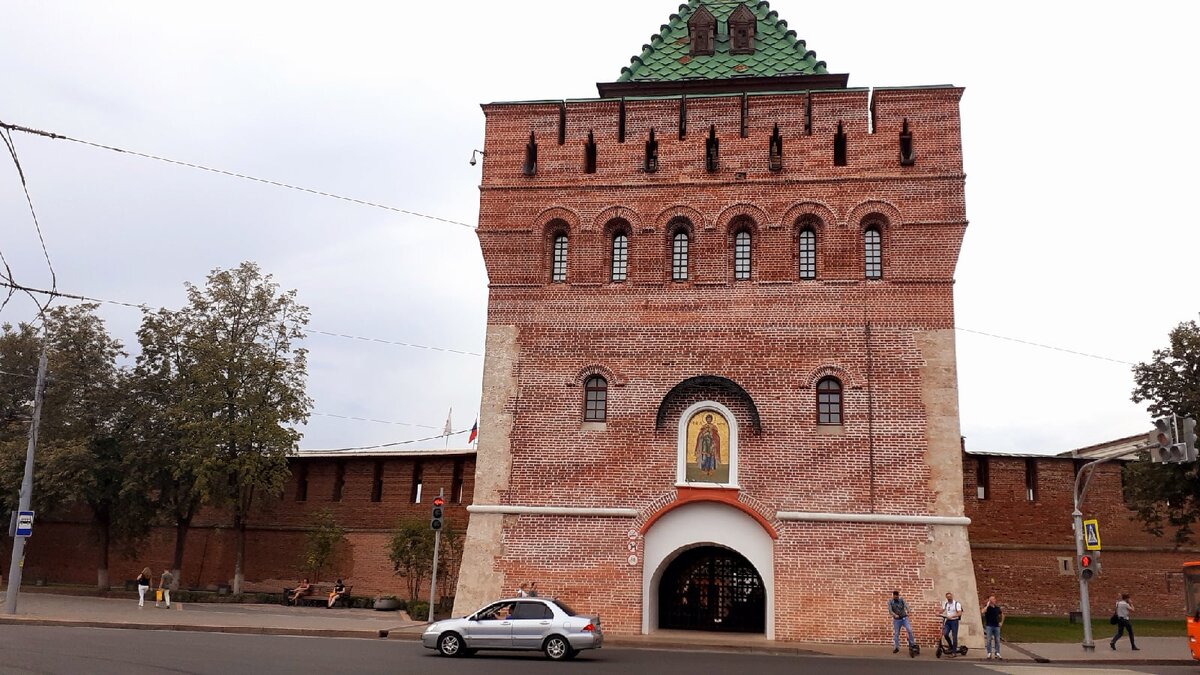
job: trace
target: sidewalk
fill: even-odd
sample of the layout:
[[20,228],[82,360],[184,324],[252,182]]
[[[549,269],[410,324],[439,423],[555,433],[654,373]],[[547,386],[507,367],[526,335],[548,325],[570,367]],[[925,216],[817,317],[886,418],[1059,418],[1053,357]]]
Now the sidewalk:
[[319,607],[288,607],[281,605],[199,603],[173,603],[171,609],[155,608],[151,599],[139,609],[136,598],[117,599],[22,592],[18,598],[18,613],[12,616],[0,614],[0,624],[61,625],[159,630],[178,630],[339,637],[385,637],[390,631],[413,626],[422,627],[423,623],[410,621],[404,612],[379,612],[361,609],[327,609]]
[[[412,620],[402,612],[380,612],[362,609],[331,609],[275,605],[198,603],[174,604],[171,610],[153,607],[152,601],[139,608],[135,599],[118,599],[21,592],[17,616],[0,615],[0,625],[53,625],[109,628],[369,638],[418,640],[426,623]],[[767,640],[764,636],[663,630],[649,635],[605,635],[607,647],[678,650],[709,650],[850,658],[908,659],[906,648],[893,655],[890,646],[816,643],[779,642]],[[1020,664],[1045,663],[1123,665],[1192,665],[1187,638],[1139,638],[1139,651],[1133,652],[1124,640],[1115,651],[1109,648],[1106,637],[1097,639],[1095,652],[1084,652],[1078,643],[1005,643],[1002,648],[1003,663]],[[972,649],[962,660],[987,663],[984,651]],[[934,646],[922,645],[921,659],[934,659]]]

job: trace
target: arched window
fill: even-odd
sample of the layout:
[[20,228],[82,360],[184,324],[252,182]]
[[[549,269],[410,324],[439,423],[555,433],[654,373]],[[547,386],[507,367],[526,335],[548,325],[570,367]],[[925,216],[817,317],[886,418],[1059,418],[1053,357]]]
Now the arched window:
[[566,280],[567,270],[568,236],[564,233],[555,235],[553,243],[552,266],[552,282],[563,282]]
[[880,231],[876,226],[871,226],[864,231],[864,255],[865,275],[866,279],[882,279],[882,248]]
[[618,232],[613,236],[612,249],[611,282],[623,282],[627,280],[628,262],[628,235],[623,232]]
[[605,422],[607,405],[607,381],[601,376],[591,376],[585,382],[585,399],[584,422]]
[[815,279],[817,275],[816,258],[816,250],[817,246],[816,237],[816,233],[812,227],[806,227],[799,233],[799,275],[800,279]]
[[672,259],[672,280],[677,281],[686,281],[688,278],[688,249],[689,239],[686,231],[681,230],[676,232],[673,238]]
[[751,233],[747,230],[739,230],[735,236],[734,257],[734,273],[735,279],[742,280],[751,279]]
[[827,425],[839,425],[843,424],[842,401],[842,384],[838,379],[831,377],[821,379],[817,386],[818,420],[818,424]]

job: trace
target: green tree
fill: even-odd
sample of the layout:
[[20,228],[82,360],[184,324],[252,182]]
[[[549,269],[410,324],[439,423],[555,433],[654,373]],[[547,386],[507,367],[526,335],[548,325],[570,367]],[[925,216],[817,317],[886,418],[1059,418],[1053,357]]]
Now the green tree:
[[[1152,360],[1138,364],[1133,369],[1135,386],[1131,399],[1136,403],[1146,403],[1148,411],[1155,419],[1173,414],[1195,418],[1200,417],[1200,328],[1194,320],[1180,324],[1169,333],[1167,348],[1154,351]],[[1161,536],[1168,527],[1175,529],[1175,542],[1179,544],[1191,541],[1193,528],[1198,516],[1197,507],[1200,503],[1200,477],[1194,464],[1154,464],[1147,461],[1127,463],[1124,468],[1125,497],[1127,502],[1150,532]]]
[[188,304],[181,311],[184,349],[189,352],[189,386],[181,418],[186,421],[189,442],[204,450],[196,472],[196,489],[205,500],[226,504],[232,509],[236,542],[233,593],[241,593],[244,577],[246,527],[257,497],[279,497],[289,474],[286,457],[296,450],[301,435],[295,426],[306,422],[312,404],[306,393],[306,350],[294,344],[303,338],[309,310],[296,302],[296,291],[280,292],[277,284],[254,264],[246,261],[234,270],[213,270],[203,288],[187,284]]
[[142,458],[138,465],[156,494],[160,513],[176,529],[172,569],[176,584],[182,579],[182,567],[187,537],[192,521],[203,505],[213,502],[216,496],[202,488],[215,482],[201,483],[201,472],[215,468],[215,452],[210,442],[207,424],[216,413],[214,408],[206,408],[192,397],[201,386],[196,361],[196,352],[188,343],[187,318],[183,311],[160,309],[145,312],[138,333],[141,350],[134,368],[129,396],[135,423],[130,444]]
[[[43,337],[29,326],[5,327],[0,340],[0,362],[16,364],[18,375],[25,375],[29,353],[35,341],[47,350],[49,371],[39,430],[39,445],[36,451],[34,497],[38,510],[51,513],[73,502],[85,506],[91,515],[94,534],[98,543],[97,584],[101,589],[109,586],[109,558],[113,544],[134,542],[148,531],[152,512],[146,485],[141,483],[121,439],[126,417],[122,392],[124,375],[115,362],[123,353],[120,343],[109,336],[92,303],[74,306],[53,308],[45,314]],[[6,484],[19,486],[27,441],[10,428],[0,446],[0,467]],[[20,394],[12,393],[4,400],[14,408],[5,415],[28,419]],[[16,506],[16,491],[4,495],[9,510]],[[32,400],[33,378],[11,378],[25,381]]]
[[328,508],[314,513],[312,528],[307,534],[305,551],[303,557],[303,569],[310,574],[314,583],[319,582],[321,573],[336,557],[339,547],[343,541],[347,530],[339,525],[333,513]]
[[434,534],[426,520],[414,518],[407,518],[400,521],[393,532],[389,548],[389,557],[393,564],[395,573],[405,578],[409,600],[417,600],[422,585],[432,572],[432,566],[434,542]]

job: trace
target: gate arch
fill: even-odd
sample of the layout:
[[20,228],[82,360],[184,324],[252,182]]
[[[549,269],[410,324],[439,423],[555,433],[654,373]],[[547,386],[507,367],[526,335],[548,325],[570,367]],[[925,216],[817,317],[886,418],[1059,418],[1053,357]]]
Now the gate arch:
[[761,577],[745,557],[734,551],[720,546],[700,546],[684,550],[669,563],[661,576],[658,590],[659,628],[708,631],[755,633],[764,633],[766,616],[765,593]]
[[[685,556],[715,555],[714,549],[721,549],[737,555],[761,580],[763,631],[768,639],[774,639],[774,610],[773,539],[758,521],[742,511],[720,503],[704,501],[678,507],[658,518],[644,535],[643,574],[642,633],[649,634],[661,625],[660,592],[665,575],[669,583],[673,563],[682,559],[687,563]],[[687,553],[703,549],[708,553]]]

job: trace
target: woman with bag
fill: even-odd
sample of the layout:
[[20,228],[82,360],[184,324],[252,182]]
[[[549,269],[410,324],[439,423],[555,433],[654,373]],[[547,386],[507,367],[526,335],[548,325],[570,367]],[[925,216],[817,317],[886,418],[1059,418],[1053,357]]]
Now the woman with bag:
[[145,567],[137,578],[137,582],[139,597],[139,607],[144,607],[145,595],[151,584],[151,579],[152,573],[149,567]]
[[1123,593],[1120,599],[1116,604],[1115,612],[1109,622],[1118,626],[1117,634],[1110,640],[1110,648],[1116,651],[1116,643],[1122,636],[1125,631],[1128,631],[1129,639],[1132,650],[1139,650],[1134,641],[1134,633],[1130,619],[1130,613],[1134,609],[1129,601],[1130,595],[1127,593]]

